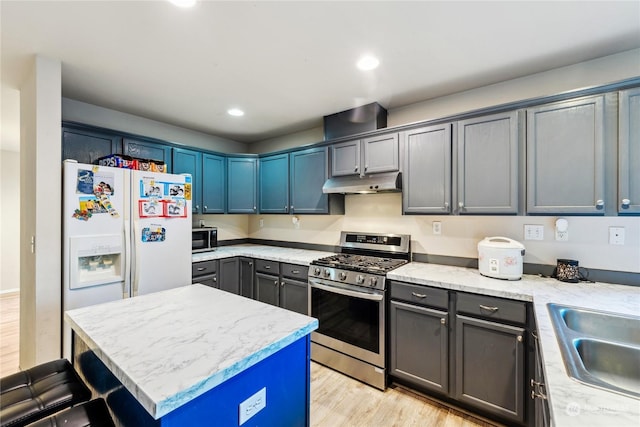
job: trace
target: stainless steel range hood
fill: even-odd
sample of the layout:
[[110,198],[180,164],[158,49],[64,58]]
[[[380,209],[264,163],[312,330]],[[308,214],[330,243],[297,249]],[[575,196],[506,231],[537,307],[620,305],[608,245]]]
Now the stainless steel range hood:
[[323,193],[334,194],[332,193],[353,194],[373,193],[382,192],[400,192],[402,188],[401,172],[391,172],[389,173],[381,173],[368,175],[363,177],[357,176],[348,176],[334,177],[327,180],[323,186]]

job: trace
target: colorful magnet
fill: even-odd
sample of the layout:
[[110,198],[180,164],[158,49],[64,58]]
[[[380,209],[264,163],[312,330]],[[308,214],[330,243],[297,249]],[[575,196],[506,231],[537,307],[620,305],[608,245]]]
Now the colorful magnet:
[[153,226],[151,227],[146,227],[142,229],[141,240],[146,243],[149,242],[161,242],[165,241],[166,233],[165,227],[157,226]]

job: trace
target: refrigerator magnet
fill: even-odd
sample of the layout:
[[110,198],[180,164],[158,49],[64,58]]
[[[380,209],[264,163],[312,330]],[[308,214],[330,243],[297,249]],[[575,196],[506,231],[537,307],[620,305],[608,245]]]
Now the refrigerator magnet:
[[184,186],[184,196],[185,200],[191,200],[192,198],[192,184],[190,183],[185,183]]
[[160,183],[158,183],[152,178],[142,178],[140,181],[140,198],[162,198],[162,193]]
[[156,242],[160,242],[164,241],[166,236],[166,232],[165,228],[161,227],[162,226],[151,225],[151,227],[146,227],[142,229],[141,239],[143,243]]
[[171,183],[169,186],[169,196],[174,197],[184,197],[184,185],[186,184],[178,183]]
[[93,183],[94,182],[93,175],[93,171],[90,170],[78,169],[77,174],[77,178],[76,193],[83,194],[94,194]]
[[163,214],[163,208],[157,200],[138,200],[139,208],[139,215],[141,218],[150,217],[161,217]]
[[185,204],[180,200],[165,201],[164,204],[165,205],[164,214],[165,217],[186,217],[187,213],[185,208]]

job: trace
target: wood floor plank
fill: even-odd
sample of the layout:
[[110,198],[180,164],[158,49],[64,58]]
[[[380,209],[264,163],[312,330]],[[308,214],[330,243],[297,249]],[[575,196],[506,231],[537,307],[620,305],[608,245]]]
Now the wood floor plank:
[[0,377],[14,373],[19,370],[19,300],[19,292],[13,292],[0,295]]

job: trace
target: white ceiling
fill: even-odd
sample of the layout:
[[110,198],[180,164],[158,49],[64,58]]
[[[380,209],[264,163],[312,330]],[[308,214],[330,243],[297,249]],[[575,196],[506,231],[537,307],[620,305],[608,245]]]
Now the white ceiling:
[[[504,1],[500,2],[420,1],[276,1],[201,1],[192,9],[182,10],[165,1],[0,1],[3,105],[9,109],[34,54],[61,60],[63,96],[247,143],[321,125],[323,116],[375,101],[388,109],[640,47],[640,1]],[[372,53],[380,57],[381,67],[371,72],[358,71],[354,64],[363,53]],[[241,107],[247,114],[241,118],[226,115],[229,107]],[[3,113],[3,129],[18,129],[9,123],[8,113]]]

